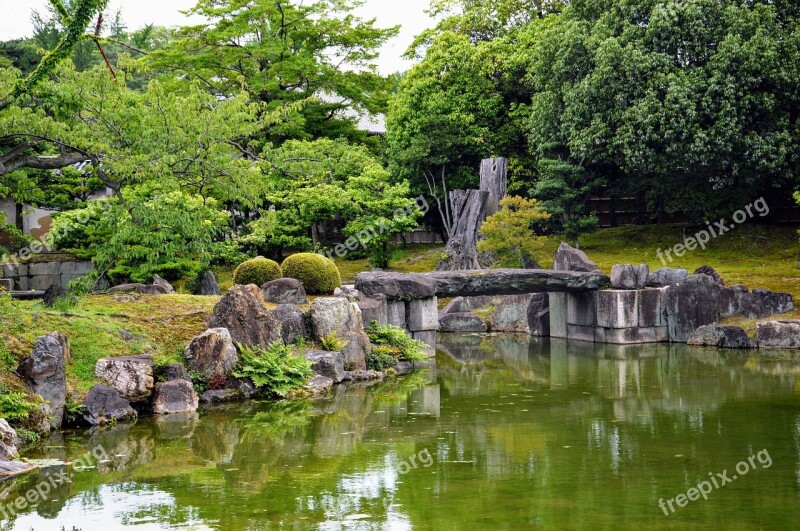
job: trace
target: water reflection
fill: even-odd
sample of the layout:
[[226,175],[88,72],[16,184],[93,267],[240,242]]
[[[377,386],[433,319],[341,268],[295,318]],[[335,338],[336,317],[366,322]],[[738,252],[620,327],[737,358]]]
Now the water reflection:
[[[443,335],[435,369],[371,386],[341,387],[324,400],[216,406],[194,415],[141,420],[136,424],[55,436],[31,455],[69,461],[100,444],[110,456],[10,522],[8,529],[113,528],[159,529],[164,528],[260,529],[270,527],[312,528],[421,529],[501,528],[508,529],[641,526],[672,527],[791,528],[799,515],[800,470],[799,359],[791,353],[770,356],[701,350],[671,345],[627,347],[485,335]],[[755,472],[728,488],[667,518],[656,506],[658,499],[673,497],[707,477],[708,472],[727,470],[762,447],[768,449],[776,466]],[[0,500],[6,504],[53,473],[53,468],[0,486]],[[414,460],[423,450],[434,457],[430,467]]]

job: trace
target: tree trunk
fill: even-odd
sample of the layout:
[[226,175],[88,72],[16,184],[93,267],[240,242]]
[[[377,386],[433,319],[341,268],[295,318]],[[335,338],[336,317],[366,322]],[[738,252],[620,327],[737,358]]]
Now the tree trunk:
[[490,195],[488,191],[476,190],[458,190],[450,192],[450,201],[454,223],[451,236],[447,246],[448,258],[440,263],[437,269],[441,271],[453,271],[481,269],[477,245],[480,227],[486,217],[486,206]]
[[480,190],[487,192],[489,195],[486,206],[486,215],[487,217],[495,213],[499,210],[499,203],[507,194],[507,185],[508,159],[504,158],[491,158],[482,160],[480,171]]

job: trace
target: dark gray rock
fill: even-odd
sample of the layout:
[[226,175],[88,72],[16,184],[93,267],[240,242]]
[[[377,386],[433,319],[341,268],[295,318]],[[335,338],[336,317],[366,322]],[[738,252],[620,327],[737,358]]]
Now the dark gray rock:
[[726,317],[736,315],[743,313],[745,306],[749,300],[747,287],[740,284],[729,286],[720,286],[720,299],[719,316]]
[[334,290],[334,297],[341,297],[346,299],[351,302],[358,302],[361,297],[360,292],[352,285],[343,285]]
[[56,429],[60,427],[63,421],[66,396],[66,364],[70,358],[70,346],[69,341],[65,335],[58,332],[53,332],[37,339],[32,354],[21,362],[17,369],[18,374],[31,387],[32,391],[40,396],[47,402],[45,410],[50,420],[50,427]]
[[660,268],[648,275],[647,286],[652,287],[664,287],[674,285],[684,281],[688,278],[689,274],[686,269],[666,268]]
[[436,293],[436,285],[434,281],[418,274],[410,274],[379,272],[365,272],[358,275],[356,281],[355,288],[364,295],[369,297],[380,294],[386,295],[387,301],[432,298]]
[[549,297],[548,293],[536,293],[531,296],[527,311],[528,329],[528,333],[533,336],[540,337],[550,337],[550,320]]
[[670,341],[681,343],[686,342],[694,331],[701,326],[715,323],[717,321],[720,296],[720,285],[711,277],[707,275],[692,275],[685,281],[669,287],[666,294],[667,323]]
[[116,422],[129,421],[137,419],[137,414],[128,401],[121,397],[119,393],[111,387],[101,384],[97,384],[91,388],[87,396],[83,402],[83,418],[89,425],[96,426]]
[[191,379],[189,374],[186,368],[183,364],[177,363],[171,363],[166,366],[164,370],[164,381],[185,380],[190,381]]
[[175,293],[173,286],[167,281],[158,275],[154,275],[153,281],[153,285],[162,288],[166,294],[171,294]]
[[63,299],[69,296],[68,290],[62,287],[60,283],[55,283],[45,290],[42,300],[43,304],[49,308],[53,308],[58,300]]
[[526,333],[530,333],[528,322],[528,310],[531,299],[530,293],[525,295],[511,295],[503,297],[489,318],[489,326],[492,332]]
[[421,331],[438,330],[439,326],[438,309],[438,300],[434,297],[425,299],[415,299],[406,303],[407,321],[406,325],[408,330],[414,332]]
[[800,320],[777,320],[757,323],[757,340],[761,348],[800,348]]
[[264,294],[264,297],[267,302],[275,304],[291,304],[302,305],[308,303],[307,294],[301,281],[291,278],[281,278],[263,284],[261,288]]
[[237,391],[245,399],[249,399],[257,395],[258,391],[252,381],[248,378],[229,378],[225,385],[225,389]]
[[154,388],[154,362],[152,357],[147,355],[125,356],[99,359],[95,366],[95,375],[104,380],[112,387],[125,399],[131,402],[143,401],[151,396]]
[[386,376],[384,372],[379,371],[361,370],[356,370],[354,371],[346,371],[345,377],[345,381],[360,382],[374,381],[381,380]]
[[332,352],[316,350],[308,350],[305,354],[306,359],[312,363],[312,370],[319,375],[328,377],[332,379],[334,383],[340,383],[345,379],[344,362],[344,355],[340,352]]
[[691,334],[687,342],[689,345],[698,346],[703,346],[734,349],[751,349],[759,347],[757,342],[748,337],[746,333],[741,327],[735,326],[723,326],[716,324],[705,325],[700,327]]
[[109,293],[133,293],[149,295],[164,295],[170,293],[169,291],[162,286],[156,285],[149,285],[138,283],[131,283],[127,284],[123,284],[113,287],[108,290]]
[[273,316],[280,326],[282,340],[287,346],[293,343],[298,339],[307,337],[308,334],[304,312],[297,306],[293,304],[281,304],[271,312]]
[[209,379],[223,379],[234,369],[239,360],[238,352],[229,331],[224,328],[212,328],[191,340],[184,350],[184,356],[191,369],[201,373]]
[[217,296],[221,295],[221,291],[215,275],[212,271],[206,271],[201,276],[196,289],[196,295],[205,296]]
[[637,302],[638,306],[638,326],[650,328],[655,327],[667,327],[666,296],[667,288],[646,288],[637,292],[638,298]]
[[462,297],[455,297],[444,309],[439,312],[440,321],[444,315],[458,313],[468,313],[472,311],[470,304],[466,298]]
[[316,375],[307,382],[304,389],[309,392],[313,396],[317,396],[325,394],[334,384],[332,379],[324,376]]
[[643,264],[638,266],[630,265],[618,265],[612,266],[611,279],[611,287],[614,289],[623,289],[628,290],[641,289],[646,287],[649,275],[649,265]]
[[209,390],[203,393],[199,400],[204,403],[227,403],[239,401],[243,398],[239,391],[232,389],[223,389],[221,390]]
[[635,328],[640,326],[639,323],[638,292],[633,290],[626,289],[624,290],[606,290],[595,292],[596,319],[596,323],[599,327],[615,329]]
[[694,270],[694,275],[698,275],[700,274],[710,276],[717,283],[721,285],[725,285],[724,280],[718,272],[712,267],[708,265],[704,265]]
[[152,404],[154,414],[172,414],[193,412],[197,410],[199,403],[199,398],[193,387],[192,383],[185,380],[175,380],[156,384]]
[[275,341],[282,341],[281,327],[271,312],[265,308],[266,302],[261,289],[252,285],[234,285],[220,300],[215,306],[208,324],[209,328],[227,328],[235,343],[266,348]]
[[562,242],[557,251],[552,269],[558,271],[571,271],[578,272],[599,273],[600,269],[594,262],[589,259],[585,252],[574,248],[563,242]]
[[791,294],[787,293],[777,293],[764,289],[755,289],[750,293],[746,293],[742,295],[741,302],[741,313],[749,318],[763,318],[791,311],[794,309],[793,298]]
[[441,332],[475,332],[480,333],[487,332],[488,327],[484,321],[480,319],[477,315],[471,312],[465,312],[463,313],[449,313],[440,317],[439,326]]
[[411,373],[415,370],[413,362],[409,361],[399,361],[394,368],[395,374],[399,376],[402,375],[406,375]]

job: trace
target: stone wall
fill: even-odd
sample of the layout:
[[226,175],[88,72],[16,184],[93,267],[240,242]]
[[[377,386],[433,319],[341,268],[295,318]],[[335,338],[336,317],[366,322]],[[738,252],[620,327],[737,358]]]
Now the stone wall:
[[93,271],[94,267],[91,262],[81,261],[48,262],[25,264],[0,264],[0,278],[13,280],[14,290],[45,290],[53,284],[59,284],[67,290],[70,282]]

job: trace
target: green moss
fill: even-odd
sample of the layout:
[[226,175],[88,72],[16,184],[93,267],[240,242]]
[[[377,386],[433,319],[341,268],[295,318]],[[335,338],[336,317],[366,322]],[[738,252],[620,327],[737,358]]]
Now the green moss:
[[286,258],[281,266],[286,277],[297,279],[302,282],[307,293],[317,295],[328,295],[333,293],[336,288],[342,285],[340,273],[333,261],[321,255],[313,253],[297,253]]
[[281,267],[275,262],[265,258],[256,258],[244,262],[237,267],[233,275],[233,283],[241,285],[255,284],[260,287],[265,283],[283,277]]

